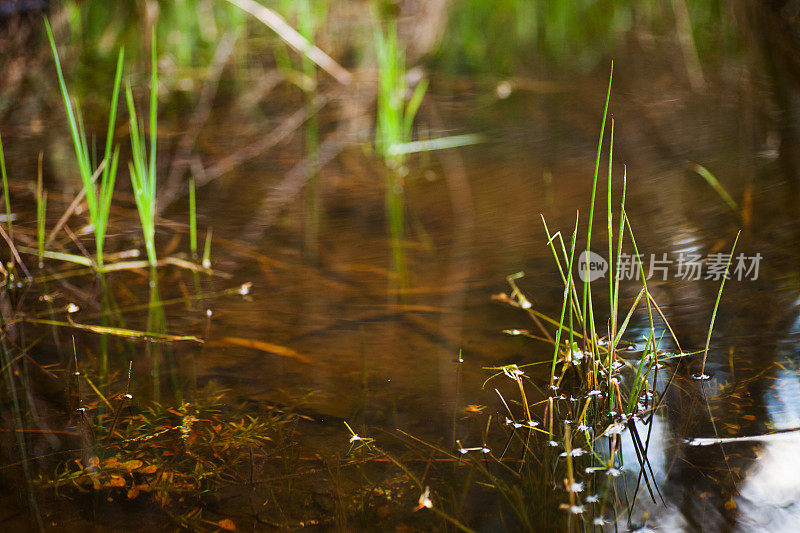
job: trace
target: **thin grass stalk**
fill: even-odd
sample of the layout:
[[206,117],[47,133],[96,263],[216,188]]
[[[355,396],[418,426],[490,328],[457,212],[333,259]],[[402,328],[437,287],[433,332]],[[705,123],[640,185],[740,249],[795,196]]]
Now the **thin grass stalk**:
[[[644,292],[646,297],[646,304],[648,313],[650,332],[650,337],[652,338],[655,332],[653,316],[651,304],[651,298],[647,288],[646,277],[642,262],[639,260],[640,256],[631,225],[624,207],[623,205],[622,211],[622,215],[626,224],[634,251],[635,256],[637,259],[641,278]],[[647,350],[647,344],[644,349]]]
[[211,262],[210,258],[211,254],[211,249],[212,235],[213,231],[212,228],[209,228],[206,233],[203,256],[202,259],[201,264],[204,268],[209,269],[211,268]]
[[644,349],[642,356],[637,367],[637,371],[634,379],[634,383],[631,389],[631,394],[628,399],[628,408],[630,411],[635,404],[635,391],[639,382],[646,374],[642,374],[644,363],[648,356],[648,347],[651,354],[655,355],[656,351],[655,338],[655,330],[651,302],[651,298],[647,288],[646,277],[642,263],[638,258],[640,257],[639,251],[637,246],[631,225],[624,207],[621,215],[625,219],[635,256],[638,260],[640,273],[644,292],[648,315],[650,331]]
[[129,113],[130,135],[132,154],[132,160],[129,166],[132,185],[137,208],[139,213],[148,260],[151,266],[156,266],[157,260],[155,245],[156,182],[157,121],[157,70],[156,39],[154,30],[151,51],[151,74],[149,126],[150,140],[149,155],[144,137],[144,132],[140,128],[132,92],[130,85],[126,86],[126,99]]
[[[576,241],[579,215],[576,212],[576,220],[574,229],[572,234],[570,250],[570,255],[568,265],[568,273],[567,280],[565,284],[561,314],[559,322],[559,326],[556,333],[555,346],[551,368],[550,385],[552,388],[554,381],[555,371],[560,345],[561,333],[568,303],[570,286],[572,281],[574,256]],[[570,350],[573,348],[570,346]]]
[[194,178],[191,178],[189,182],[189,218],[190,240],[190,246],[191,256],[193,260],[197,260],[197,229],[196,206],[196,191]]
[[12,216],[11,217],[10,199],[4,153],[2,141],[2,137],[0,135],[0,173],[2,176],[3,191],[6,214],[6,221],[8,229],[8,237],[13,240]]
[[708,330],[706,342],[703,354],[703,359],[700,374],[698,377],[701,379],[706,379],[705,368],[712,333],[718,309],[725,283],[727,279],[730,265],[741,231],[738,231],[728,259],[723,277],[717,296]]
[[[553,241],[558,238],[564,258],[566,264],[569,260],[564,241],[560,231],[551,236],[549,229],[543,216],[540,215],[548,239],[547,244],[551,249],[563,283],[566,285],[567,282],[562,265],[554,246]],[[571,285],[571,303],[576,317],[579,323],[583,323],[583,318],[580,309],[580,302],[577,294],[577,290],[573,278]]]
[[617,330],[618,325],[619,295],[619,291],[620,281],[618,277],[619,262],[622,251],[622,247],[624,236],[624,218],[622,215],[625,206],[627,187],[627,169],[625,166],[623,174],[623,183],[622,196],[620,204],[620,219],[616,252],[614,263],[615,267],[612,271],[610,266],[610,277],[614,278],[613,306],[611,336],[609,339],[609,369],[613,369],[616,359],[616,347],[618,343]]
[[[608,164],[607,189],[607,216],[608,250],[609,292],[610,320],[612,321],[616,314],[616,302],[614,298],[615,277],[614,270],[616,263],[613,253],[614,242],[613,239],[613,222],[612,199],[612,165],[613,161],[614,121],[612,117],[611,124]],[[614,336],[609,334],[609,350],[606,364],[609,364],[612,358],[612,353],[611,340]]]
[[40,269],[44,267],[43,259],[46,225],[46,215],[47,193],[43,189],[41,166],[41,157],[40,162],[39,173],[37,182],[36,197],[37,227],[37,239],[38,263]]
[[[599,174],[600,160],[602,149],[602,144],[610,99],[611,90],[613,75],[613,60],[610,71],[606,98],[604,108],[593,176],[593,181],[587,234],[586,253],[590,252],[593,220],[598,176]],[[589,269],[588,261],[586,261],[585,276],[583,288],[582,316],[587,317],[588,293],[590,292]],[[584,338],[588,337],[585,330],[586,325],[584,323]],[[590,322],[589,326],[594,329],[594,323]],[[591,338],[595,337],[592,334]]]

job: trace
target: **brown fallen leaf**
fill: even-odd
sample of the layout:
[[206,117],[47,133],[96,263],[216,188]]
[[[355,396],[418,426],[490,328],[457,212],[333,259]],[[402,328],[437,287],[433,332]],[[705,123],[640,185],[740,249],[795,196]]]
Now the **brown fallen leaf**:
[[122,469],[129,471],[135,470],[141,467],[144,463],[140,460],[134,459],[118,464],[117,466]]

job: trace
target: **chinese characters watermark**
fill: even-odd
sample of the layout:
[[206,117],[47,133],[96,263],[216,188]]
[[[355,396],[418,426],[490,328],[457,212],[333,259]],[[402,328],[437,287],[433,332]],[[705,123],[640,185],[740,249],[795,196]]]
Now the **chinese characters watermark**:
[[[616,280],[639,280],[644,276],[646,280],[665,280],[670,277],[687,281],[702,280],[720,281],[724,278],[740,280],[758,280],[760,264],[763,257],[760,253],[750,254],[740,253],[733,256],[728,253],[713,253],[703,256],[697,253],[682,252],[675,257],[670,257],[667,253],[644,255],[620,253],[616,263]],[[595,252],[585,251],[580,254],[577,266],[578,275],[582,281],[593,281],[605,277],[609,269],[608,261]]]

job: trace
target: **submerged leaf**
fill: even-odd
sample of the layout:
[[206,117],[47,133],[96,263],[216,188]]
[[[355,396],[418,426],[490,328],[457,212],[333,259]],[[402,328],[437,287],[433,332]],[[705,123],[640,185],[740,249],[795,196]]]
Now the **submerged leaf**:
[[222,519],[224,520],[220,520],[217,524],[220,528],[229,531],[236,531],[236,527],[233,521],[229,519]]
[[311,358],[287,347],[267,342],[254,339],[235,337],[224,337],[221,342],[231,345],[240,346],[295,359],[304,363],[310,364],[314,362]]

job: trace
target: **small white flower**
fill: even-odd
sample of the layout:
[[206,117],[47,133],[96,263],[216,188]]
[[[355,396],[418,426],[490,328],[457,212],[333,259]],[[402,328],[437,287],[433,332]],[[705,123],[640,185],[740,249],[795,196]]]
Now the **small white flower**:
[[80,309],[81,308],[74,303],[69,303],[67,307],[67,313],[71,314],[79,311]]
[[430,497],[430,490],[429,486],[426,486],[424,491],[420,496],[418,502],[418,506],[413,510],[417,511],[423,508],[431,509],[433,507],[433,503]]
[[586,452],[582,449],[580,448],[577,448],[573,449],[568,452],[564,452],[560,454],[561,457],[565,457],[569,455],[571,457],[577,457],[581,456]]

